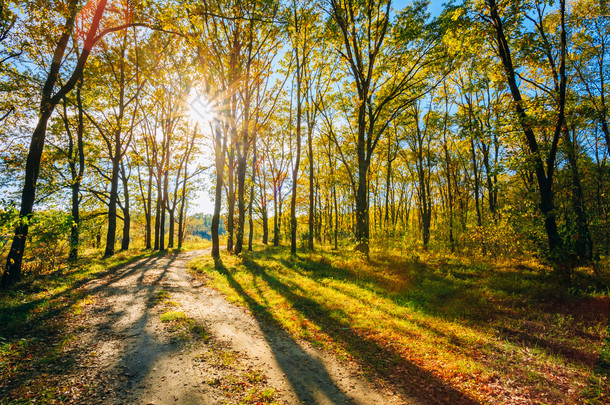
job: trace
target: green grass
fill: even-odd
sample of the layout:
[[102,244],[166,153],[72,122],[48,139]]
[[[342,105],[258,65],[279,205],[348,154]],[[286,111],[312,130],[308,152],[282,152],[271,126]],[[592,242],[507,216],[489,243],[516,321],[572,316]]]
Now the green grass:
[[160,317],[161,322],[167,323],[172,322],[178,323],[185,322],[189,319],[185,314],[184,312],[180,311],[170,311],[163,313]]
[[146,257],[160,254],[149,251],[134,250],[121,252],[110,258],[102,259],[99,251],[90,251],[81,256],[78,265],[72,266],[64,264],[44,273],[26,274],[23,280],[8,290],[0,290],[0,397],[4,397],[0,403],[30,403],[35,400],[45,402],[53,400],[61,401],[64,396],[54,382],[49,383],[73,366],[73,359],[71,355],[72,345],[76,338],[72,331],[85,307],[91,304],[92,300],[88,292],[80,287],[89,281],[111,273],[123,266]]
[[[495,264],[429,254],[407,259],[398,254],[373,252],[369,262],[348,252],[327,251],[320,254],[300,254],[292,256],[285,248],[264,248],[239,257],[223,254],[218,262],[206,257],[193,262],[194,272],[224,293],[232,301],[250,308],[259,320],[272,323],[317,346],[328,348],[344,359],[357,359],[372,373],[394,381],[429,399],[448,403],[495,402],[501,397],[506,404],[520,395],[544,403],[595,401],[589,392],[590,380],[600,375],[595,366],[607,351],[600,348],[606,334],[608,297],[598,292],[591,294],[577,288],[570,291],[564,288],[541,267],[534,263],[517,264],[513,263]],[[575,279],[575,286],[588,285],[584,272]],[[607,399],[608,387],[603,382],[598,398]]]
[[[205,382],[210,388],[217,391],[220,396],[224,397],[223,403],[256,404],[275,404],[274,400],[277,394],[274,388],[268,386],[268,380],[261,370],[254,369],[241,359],[243,356],[219,343],[211,340],[206,351],[198,357],[203,364],[204,369],[208,367],[214,370],[214,376]],[[218,370],[223,370],[219,374]]]

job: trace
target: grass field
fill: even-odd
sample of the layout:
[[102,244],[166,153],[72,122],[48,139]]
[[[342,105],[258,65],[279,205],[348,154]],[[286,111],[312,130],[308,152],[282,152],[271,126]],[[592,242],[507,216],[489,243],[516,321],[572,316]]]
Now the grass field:
[[216,262],[207,256],[192,262],[193,273],[224,294],[232,301],[251,309],[258,319],[288,330],[293,335],[334,352],[341,358],[361,363],[372,376],[406,388],[408,392],[436,403],[600,403],[610,402],[607,329],[609,299],[606,287],[596,282],[585,271],[577,272],[572,289],[567,289],[558,284],[545,268],[534,263],[513,263],[497,264],[454,257],[427,255],[417,257],[388,252],[373,252],[370,262],[356,256],[351,252],[323,251],[319,253],[290,255],[288,248],[259,247],[253,252],[237,257],[225,254]]

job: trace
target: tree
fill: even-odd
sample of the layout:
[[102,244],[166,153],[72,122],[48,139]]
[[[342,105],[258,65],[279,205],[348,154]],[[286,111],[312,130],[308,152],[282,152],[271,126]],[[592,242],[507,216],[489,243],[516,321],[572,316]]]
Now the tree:
[[[123,210],[123,233],[121,251],[129,248],[131,219],[129,193],[129,178],[126,159],[134,134],[134,128],[137,124],[139,109],[139,98],[146,81],[141,79],[139,65],[137,43],[134,35],[131,39],[127,31],[123,30],[118,35],[118,44],[116,48],[109,46],[109,41],[102,41],[103,54],[101,66],[106,70],[97,73],[103,81],[100,85],[105,89],[108,82],[114,82],[118,91],[115,100],[113,92],[109,96],[110,101],[102,97],[97,97],[104,105],[99,106],[100,113],[98,119],[90,113],[86,113],[91,123],[95,126],[104,142],[106,152],[111,163],[110,174],[107,178],[110,182],[110,190],[107,197],[108,213],[108,224],[104,257],[108,257],[114,255],[117,226],[117,205]],[[119,183],[122,179],[123,186],[123,203],[119,202]],[[134,44],[133,55],[131,55],[131,43],[130,38]]]
[[[19,225],[17,226],[0,285],[5,287],[13,283],[21,278],[21,267],[28,231],[28,223],[31,217],[35,196],[36,188],[48,121],[58,103],[74,88],[81,77],[92,48],[101,37],[97,35],[101,19],[106,7],[106,0],[100,0],[91,14],[90,23],[83,44],[83,48],[67,81],[58,90],[54,92],[66,50],[74,29],[77,13],[78,0],[70,0],[65,22],[59,39],[56,44],[52,61],[41,94],[38,122],[31,138],[25,171],[25,180],[22,192]],[[86,13],[82,13],[83,19]]]
[[347,64],[356,89],[354,100],[356,141],[355,148],[357,158],[356,226],[357,249],[368,256],[369,248],[369,218],[368,175],[373,155],[381,137],[395,117],[402,113],[406,107],[435,87],[437,83],[429,83],[424,73],[425,69],[430,68],[445,57],[439,46],[441,37],[441,27],[436,21],[427,26],[426,2],[416,2],[400,12],[390,38],[386,38],[391,25],[390,18],[391,0],[376,2],[359,2],[348,0],[330,0],[331,15],[340,32],[343,51],[339,52]]
[[555,123],[547,157],[543,158],[539,142],[534,132],[533,119],[526,113],[526,102],[523,97],[517,79],[524,77],[516,72],[511,51],[511,45],[506,34],[505,24],[500,14],[501,10],[495,0],[487,0],[487,14],[481,14],[485,20],[492,26],[494,31],[496,48],[503,67],[506,81],[513,99],[513,104],[518,122],[523,132],[537,181],[540,200],[540,210],[543,215],[550,253],[554,260],[558,260],[558,256],[562,243],[557,227],[553,195],[553,179],[557,149],[564,126],[567,82],[566,69],[566,57],[567,39],[565,19],[565,1],[561,0],[559,12],[560,25],[559,56],[555,56],[547,31],[548,21],[544,21],[544,6],[536,2],[533,6],[534,16],[525,15],[535,27],[540,39],[542,47],[547,63],[553,86],[547,90],[555,101]]

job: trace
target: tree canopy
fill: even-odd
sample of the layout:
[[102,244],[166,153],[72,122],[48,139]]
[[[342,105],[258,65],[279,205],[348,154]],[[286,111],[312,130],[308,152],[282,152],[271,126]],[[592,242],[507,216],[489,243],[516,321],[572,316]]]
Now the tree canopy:
[[35,246],[51,228],[40,223],[64,224],[53,232],[66,246],[65,257],[77,262],[79,249],[104,242],[105,257],[130,248],[131,242],[159,250],[181,245],[190,233],[196,196],[205,189],[214,201],[210,230],[215,258],[222,242],[234,255],[251,249],[255,240],[310,251],[323,244],[355,250],[368,257],[370,246],[393,245],[412,250],[429,249],[485,255],[535,256],[547,261],[567,284],[574,266],[594,263],[610,249],[609,157],[610,23],[608,5],[592,0],[546,1],[467,0],[432,9],[427,1],[404,3],[365,0],[213,1],[65,0],[0,3],[0,119],[2,210],[2,285],[10,286],[29,270]]

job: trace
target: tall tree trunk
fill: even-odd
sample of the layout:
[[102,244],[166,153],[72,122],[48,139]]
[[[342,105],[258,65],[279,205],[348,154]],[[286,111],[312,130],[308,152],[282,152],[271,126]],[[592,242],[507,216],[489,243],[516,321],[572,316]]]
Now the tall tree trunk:
[[279,242],[280,224],[279,224],[281,209],[279,209],[278,201],[279,199],[278,195],[279,191],[279,187],[274,180],[274,190],[273,194],[274,208],[273,233],[274,231],[273,242],[273,246],[279,246]]
[[236,232],[236,237],[234,251],[235,254],[240,254],[243,248],[244,230],[246,209],[245,202],[245,185],[247,165],[247,157],[246,146],[242,145],[243,149],[238,154],[238,171],[237,175],[238,189],[237,197],[238,203],[238,220]]
[[233,252],[234,224],[235,198],[234,181],[234,149],[235,147],[232,141],[229,152],[228,167],[228,190],[227,201],[228,209],[227,232],[227,252]]
[[577,164],[576,143],[575,135],[572,139],[570,135],[570,130],[566,129],[564,138],[566,142],[567,153],[572,185],[572,206],[576,219],[576,233],[573,237],[575,241],[575,247],[576,253],[580,259],[586,262],[591,262],[593,255],[593,247],[586,214],[584,197]]
[[322,228],[323,212],[322,201],[319,182],[320,181],[316,180],[315,187],[315,200],[318,206],[317,213],[314,217],[316,219],[315,224],[316,224],[315,231],[315,236],[318,243],[322,243]]
[[171,209],[167,209],[169,214],[169,228],[168,243],[167,247],[169,248],[173,248],[174,246],[175,223],[175,210],[176,209],[172,208]]
[[480,180],[479,167],[476,155],[475,143],[471,133],[470,145],[473,170],[474,186],[475,205],[477,217],[477,226],[480,228],[482,225],[482,220],[480,204]]
[[46,134],[47,124],[56,106],[66,94],[72,90],[82,75],[87,59],[94,44],[100,21],[106,6],[106,0],[99,1],[83,46],[83,50],[78,59],[72,74],[66,83],[53,96],[53,90],[56,84],[66,48],[72,33],[77,12],[78,1],[70,0],[68,7],[69,13],[63,28],[62,34],[55,49],[50,69],[41,93],[41,99],[38,122],[33,132],[26,161],[25,178],[21,199],[20,218],[7,259],[4,272],[0,281],[0,286],[6,287],[21,279],[21,268],[28,230],[28,223],[31,217],[35,196],[36,187]]
[[213,258],[219,258],[220,254],[219,227],[220,221],[220,216],[222,205],[222,194],[224,175],[225,158],[227,147],[227,127],[225,126],[224,137],[220,123],[217,118],[214,122],[214,131],[215,139],[214,146],[215,156],[216,178],[214,209],[211,226],[211,233],[213,246],[211,254]]
[[449,239],[450,247],[452,254],[455,250],[454,232],[453,215],[453,189],[451,179],[451,162],[446,139],[446,135],[444,132],[444,141],[443,146],[445,158],[446,170],[447,191],[447,195],[449,216]]
[[[74,166],[71,171],[74,173],[72,187],[72,208],[71,210],[73,222],[71,229],[69,261],[75,263],[78,259],[78,253],[80,242],[80,227],[81,225],[79,208],[80,200],[80,189],[85,167],[84,146],[83,136],[84,134],[84,121],[82,100],[81,93],[83,81],[81,78],[77,83],[76,96],[78,113],[77,136],[77,145],[76,152],[78,159],[78,171]],[[76,158],[74,158],[72,165],[75,165]]]
[[486,176],[486,180],[488,191],[488,204],[490,212],[495,222],[496,218],[497,191],[495,186],[489,159],[490,150],[490,146],[485,144],[486,143],[481,143],[481,147],[483,154],[483,164],[485,168]]
[[[495,29],[498,51],[505,73],[508,84],[514,103],[515,112],[522,128],[529,151],[533,161],[540,198],[540,210],[544,219],[544,224],[551,256],[555,260],[562,244],[561,238],[558,231],[554,209],[553,176],[556,152],[564,120],[565,112],[566,77],[565,72],[566,39],[565,22],[565,0],[560,0],[561,28],[561,59],[559,71],[560,81],[558,92],[558,116],[548,158],[546,164],[546,171],[537,140],[530,123],[531,121],[526,112],[520,90],[518,86],[509,46],[504,31],[504,26],[499,14],[496,0],[488,0],[492,25]],[[569,274],[563,274],[563,278],[569,278]]]
[[125,169],[123,160],[121,161],[121,173],[123,184],[124,201],[123,212],[123,233],[121,246],[121,250],[124,251],[129,249],[130,241],[130,230],[131,224],[129,192],[128,179],[126,175]]
[[298,176],[301,154],[301,128],[302,102],[301,98],[302,92],[301,86],[302,76],[302,69],[300,57],[297,50],[296,57],[296,65],[297,95],[297,107],[296,118],[297,122],[296,127],[296,153],[292,175],[291,212],[290,210],[291,238],[291,253],[295,255],[297,248],[297,227],[296,206],[298,183]]
[[220,254],[219,228],[220,220],[220,216],[222,205],[222,194],[224,175],[225,158],[227,146],[227,139],[226,126],[225,129],[224,136],[222,135],[221,128],[219,121],[215,120],[214,124],[215,142],[214,146],[215,154],[216,178],[214,209],[211,226],[212,242],[213,243],[211,255],[215,258],[219,258]]
[[357,244],[356,249],[364,254],[368,257],[369,253],[369,216],[368,193],[368,180],[367,182],[368,167],[367,160],[365,156],[365,137],[364,106],[359,108],[358,141],[357,153],[358,161],[358,176],[356,202],[356,226],[355,233]]
[[186,174],[186,164],[185,166],[185,176],[183,184],[182,194],[180,202],[178,220],[178,249],[181,249],[183,245],[185,234],[184,236],[185,230],[185,223],[186,193],[186,181],[187,183]]
[[250,190],[251,194],[248,206],[248,220],[249,224],[248,243],[248,251],[252,251],[253,249],[254,226],[253,215],[253,203],[254,185],[252,185]]
[[[163,181],[162,196],[161,205],[160,228],[160,232],[159,249],[162,251],[166,249],[165,240],[166,220],[166,216],[168,200],[168,194],[169,172],[166,166],[163,172]],[[169,156],[168,154],[165,160],[165,165],[169,164]],[[169,141],[168,144],[169,147]]]
[[260,190],[261,194],[261,216],[263,229],[262,242],[264,245],[268,245],[269,232],[268,215],[267,196],[266,192],[267,182],[266,171],[263,165],[263,176],[261,180]]
[[114,154],[112,157],[112,165],[111,184],[109,200],[108,219],[108,225],[106,239],[106,245],[104,257],[109,257],[114,255],[116,238],[117,214],[118,185],[119,179],[119,170],[121,158],[120,151],[121,146],[120,143],[120,129],[115,132],[115,139]]
[[333,195],[335,214],[334,238],[334,249],[337,250],[338,248],[338,239],[339,221],[338,204],[336,192],[336,187],[333,183]]
[[282,235],[282,223],[284,226],[284,230],[283,234],[286,235],[288,234],[286,227],[286,221],[282,218],[283,198],[282,194],[281,193],[281,185],[280,188],[280,192],[278,208],[279,209],[278,220],[278,234],[279,236],[278,241],[281,241]]
[[156,174],[157,192],[156,206],[155,217],[154,242],[154,250],[160,250],[161,229],[162,213],[163,198],[162,197],[162,173],[161,166],[157,164],[157,176]]
[[386,232],[389,231],[388,226],[390,222],[389,202],[390,200],[391,177],[391,173],[393,160],[391,154],[391,146],[389,142],[388,143],[387,164],[385,188],[385,204],[384,221],[384,225]]
[[[308,249],[310,252],[314,251],[314,236],[315,214],[314,184],[314,172],[313,149],[313,127],[312,122],[308,119],[308,135],[307,139],[309,163],[309,205],[308,228]],[[308,110],[308,118],[310,114]]]
[[268,215],[267,205],[265,204],[262,208],[261,218],[262,220],[263,229],[262,242],[265,245],[269,244],[268,243],[269,234]]
[[152,171],[149,167],[148,181],[147,186],[147,193],[146,198],[144,202],[145,206],[145,218],[146,222],[145,237],[145,249],[151,249],[152,247],[152,193],[152,178],[153,176]]
[[257,143],[256,134],[255,134],[252,141],[253,143],[252,171],[251,177],[252,183],[250,189],[250,196],[248,210],[249,223],[248,246],[248,251],[252,251],[254,232],[253,209],[255,193],[256,176],[257,164]]

